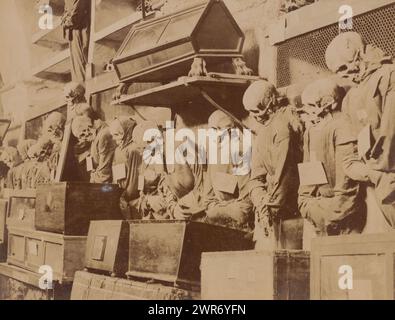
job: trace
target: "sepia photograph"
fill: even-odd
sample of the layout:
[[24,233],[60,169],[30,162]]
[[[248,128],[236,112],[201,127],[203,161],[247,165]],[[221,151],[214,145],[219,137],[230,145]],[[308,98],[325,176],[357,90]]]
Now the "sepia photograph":
[[395,300],[395,17],[395,0],[0,0],[0,301],[20,300],[29,301],[113,300],[145,301],[144,316],[170,316],[182,319],[189,316],[245,316],[251,313],[247,301]]

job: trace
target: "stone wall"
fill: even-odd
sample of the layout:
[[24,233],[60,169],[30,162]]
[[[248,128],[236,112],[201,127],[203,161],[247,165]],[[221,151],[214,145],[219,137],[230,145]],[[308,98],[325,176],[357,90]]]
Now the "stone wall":
[[[0,5],[0,12],[6,12],[0,20],[0,37],[2,49],[0,53],[0,71],[4,84],[0,92],[3,109],[1,116],[9,118],[13,121],[12,128],[6,139],[5,144],[15,144],[20,132],[20,128],[25,116],[31,108],[44,104],[62,95],[63,83],[40,79],[32,77],[32,70],[37,64],[37,57],[51,57],[51,50],[39,48],[33,44],[31,40],[33,32],[37,27],[37,9],[34,1],[16,0],[1,0]],[[245,33],[246,37],[244,52],[247,63],[258,75],[271,79],[273,74],[273,57],[267,37],[267,28],[280,14],[282,0],[223,0],[230,10]],[[191,5],[202,0],[168,0],[162,10],[166,13]]]

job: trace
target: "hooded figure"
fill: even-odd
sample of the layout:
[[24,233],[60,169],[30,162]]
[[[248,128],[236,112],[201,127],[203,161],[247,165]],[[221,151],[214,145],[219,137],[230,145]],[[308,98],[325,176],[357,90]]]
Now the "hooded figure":
[[302,126],[294,108],[287,105],[285,100],[280,97],[275,87],[267,81],[262,80],[254,82],[247,90],[243,98],[244,107],[262,126],[254,143],[252,154],[252,169],[250,187],[250,194],[255,210],[255,232],[254,237],[256,241],[265,241],[269,239],[277,239],[276,230],[283,220],[298,217],[297,199],[299,183],[297,164],[302,161]]
[[139,184],[138,188],[140,193],[138,208],[140,216],[144,219],[156,219],[156,213],[150,206],[152,196],[153,198],[157,197],[159,193],[158,189],[159,183],[161,180],[165,171],[164,166],[164,161],[162,152],[156,152],[164,150],[156,150],[159,148],[163,147],[163,140],[161,132],[160,132],[156,123],[152,121],[144,121],[136,126],[133,132],[133,140],[136,144],[142,156],[142,162],[139,173]]
[[17,146],[17,149],[21,158],[23,162],[19,165],[20,167],[20,180],[19,182],[14,184],[18,189],[24,189],[28,188],[28,184],[27,179],[28,179],[27,174],[31,167],[33,162],[32,162],[30,157],[29,156],[28,152],[31,147],[37,143],[37,141],[32,139],[22,140]]
[[194,220],[199,219],[203,216],[205,209],[203,201],[203,179],[204,167],[199,161],[199,150],[197,144],[188,139],[175,145],[175,159],[174,163],[166,162],[166,172],[159,183],[159,195],[155,197],[150,197],[150,206],[155,213],[155,219],[167,219]]
[[110,131],[117,146],[115,152],[112,164],[113,182],[118,184],[123,191],[121,197],[120,203],[121,211],[125,219],[139,219],[142,217],[138,211],[139,187],[138,189],[140,171],[142,160],[142,151],[139,147],[133,140],[133,132],[136,126],[136,122],[132,119],[128,117],[120,117],[113,120],[110,125]]
[[49,161],[49,167],[54,171],[53,174],[56,175],[56,170],[60,155],[63,137],[64,137],[64,134],[66,119],[61,113],[57,112],[52,112],[47,118],[44,122],[43,129],[43,136],[51,140],[54,144],[52,150]]
[[[216,129],[217,136],[222,134],[227,136],[222,136],[217,139],[217,164],[209,164],[205,184],[205,190],[204,194],[207,217],[206,218],[207,222],[244,230],[250,231],[254,221],[253,216],[253,205],[249,197],[248,183],[250,179],[250,172],[244,172],[244,174],[238,174],[235,170],[237,164],[232,157],[228,164],[222,164],[221,153],[221,146],[222,139],[230,138],[229,135],[239,133],[234,121],[222,111],[217,110],[209,117],[208,124],[209,129]],[[243,142],[239,135],[233,137],[238,139],[239,149]]]
[[358,159],[357,146],[357,140],[351,131],[351,124],[345,115],[340,112],[345,91],[330,79],[323,79],[315,82],[306,87],[302,95],[303,111],[309,115],[310,124],[306,125],[306,130],[304,138],[304,171],[300,171],[301,179],[301,185],[299,191],[299,208],[302,216],[313,224],[318,235],[335,235],[355,233],[361,233],[366,221],[366,210],[364,200],[364,193],[358,181],[365,182],[369,180],[369,171],[366,165]]
[[92,119],[86,116],[77,116],[72,122],[72,133],[78,140],[78,144],[85,144],[89,146],[88,153],[90,154],[85,157],[87,171],[90,172],[90,183],[112,183],[112,176],[111,169],[115,147],[114,141],[107,125],[101,121],[93,121]]
[[326,61],[329,69],[344,78],[351,79],[355,85],[348,93],[343,102],[343,111],[351,121],[354,134],[358,137],[359,152],[370,168],[377,171],[377,176],[368,188],[368,204],[376,201],[390,226],[395,227],[395,192],[393,187],[395,180],[395,67],[390,56],[386,55],[382,50],[372,45],[366,45],[361,36],[355,32],[346,32],[336,37],[327,48],[326,55]]

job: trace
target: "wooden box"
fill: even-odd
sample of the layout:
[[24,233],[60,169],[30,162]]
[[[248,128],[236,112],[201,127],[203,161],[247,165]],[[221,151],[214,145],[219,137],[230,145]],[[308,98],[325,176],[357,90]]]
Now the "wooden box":
[[381,300],[385,299],[394,300],[394,274],[395,232],[383,234],[356,235],[329,237],[324,237],[312,239],[311,258],[311,298],[315,300]]
[[203,253],[201,267],[201,294],[203,300],[309,300],[309,294],[310,257],[308,253],[304,251],[292,251],[283,250],[279,251],[256,251]]
[[222,1],[214,0],[165,16],[145,21],[132,27],[128,35],[116,55],[113,62],[118,76],[121,81],[144,82],[162,82],[173,81],[182,76],[187,76],[191,68],[194,58],[204,58],[208,71],[218,71],[211,68],[227,61],[232,62],[232,58],[240,58],[244,40],[244,34]]
[[35,216],[36,194],[36,190],[32,189],[26,190],[13,190],[10,195],[9,202],[7,217],[6,221],[7,227],[15,227],[20,228],[35,229]]
[[33,272],[38,273],[41,266],[46,265],[51,267],[53,271],[53,281],[59,281],[60,283],[73,281],[75,271],[84,269],[84,259],[87,237],[79,236],[66,236],[57,234],[25,229],[19,229],[10,227],[8,235],[8,255],[7,262],[11,264]]
[[121,215],[119,207],[120,191],[118,185],[108,184],[93,184],[82,182],[59,182],[61,183],[44,184],[37,187],[36,216],[35,225],[37,230],[59,233],[64,235],[83,236],[87,235],[90,221],[95,220],[112,220],[121,219]]
[[124,279],[110,277],[103,275],[94,274],[82,271],[78,271],[75,275],[71,295],[71,300],[162,300],[198,300],[200,296],[198,291],[191,291],[153,283],[141,282]]
[[0,199],[0,262],[4,262],[7,258],[7,238],[6,219],[7,211],[8,201],[4,199]]
[[176,285],[194,285],[198,286],[200,283],[200,266],[201,256],[202,252],[224,251],[247,250],[253,248],[253,243],[245,238],[245,233],[241,231],[203,223],[182,221],[173,220],[175,221],[130,221],[129,269],[127,275],[130,277],[136,277],[157,280],[172,283]]
[[111,274],[111,276],[124,276],[128,269],[129,249],[129,225],[127,221],[117,220],[119,221],[92,221],[90,225],[88,236],[85,260],[85,267],[90,270],[103,271]]

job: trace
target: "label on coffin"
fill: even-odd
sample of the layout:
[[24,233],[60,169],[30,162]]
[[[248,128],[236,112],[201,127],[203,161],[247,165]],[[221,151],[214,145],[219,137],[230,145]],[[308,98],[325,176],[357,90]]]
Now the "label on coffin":
[[212,183],[215,189],[219,190],[219,191],[231,194],[235,193],[238,181],[236,176],[230,174],[218,172],[216,172],[213,177],[213,179]]
[[87,171],[89,172],[93,171],[93,158],[90,156],[89,155],[86,159],[86,163]]
[[117,182],[121,180],[126,178],[126,167],[125,163],[124,163],[113,166],[112,169],[113,181]]
[[324,185],[328,183],[328,180],[322,162],[318,161],[314,161],[310,162],[302,163],[298,164],[299,177],[301,186],[318,185]]
[[32,241],[28,241],[28,251],[29,255],[36,256],[38,256],[38,244],[36,242]]
[[94,242],[92,252],[92,259],[98,261],[103,261],[106,247],[107,237],[105,236],[96,236],[94,240]]

